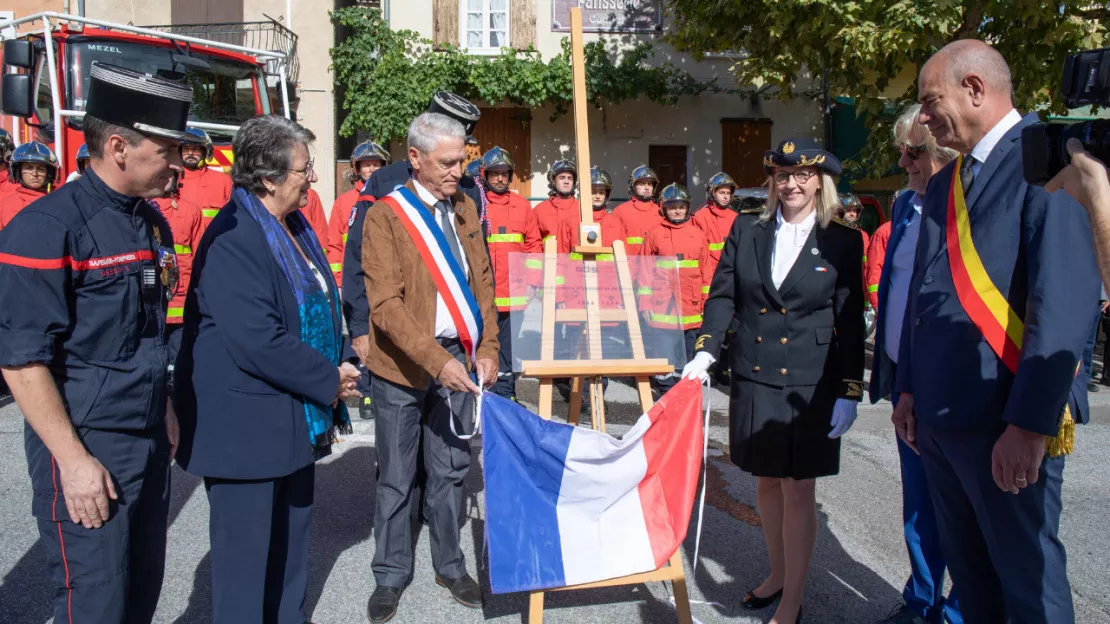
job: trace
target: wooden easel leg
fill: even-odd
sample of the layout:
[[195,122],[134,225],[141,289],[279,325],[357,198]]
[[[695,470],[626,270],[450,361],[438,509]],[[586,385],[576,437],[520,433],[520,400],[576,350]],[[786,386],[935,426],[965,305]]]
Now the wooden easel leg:
[[603,395],[604,392],[603,379],[599,377],[591,378],[591,408],[593,429],[604,432],[606,429],[606,420],[605,407]]
[[650,382],[650,378],[645,376],[646,377],[636,377],[638,394],[640,399],[641,408],[646,412],[654,405],[654,399],[651,392]]
[[544,592],[540,591],[530,592],[528,619],[528,624],[542,624],[543,620],[544,600]]
[[539,411],[538,415],[545,419],[550,420],[552,415],[553,385],[553,380],[549,378],[540,379],[539,390],[538,407]]
[[672,581],[674,600],[679,624],[692,624],[692,615],[682,560],[679,551],[676,551],[669,561],[669,565],[675,569],[675,577]]
[[583,391],[584,380],[580,377],[571,377],[571,390],[568,411],[568,423],[577,427],[579,421]]

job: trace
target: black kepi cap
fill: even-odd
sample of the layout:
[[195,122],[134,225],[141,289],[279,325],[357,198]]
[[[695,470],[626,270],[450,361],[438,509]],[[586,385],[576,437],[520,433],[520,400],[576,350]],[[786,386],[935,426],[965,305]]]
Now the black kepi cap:
[[133,129],[143,134],[163,137],[185,142],[202,142],[199,138],[185,132],[193,91],[191,87],[151,75],[108,64],[93,61],[90,72],[90,86],[85,108],[85,114],[109,123]]
[[446,115],[455,119],[462,123],[467,135],[472,135],[475,127],[480,118],[480,110],[469,101],[453,93],[441,90],[435,93],[427,111]]
[[778,150],[769,150],[765,152],[763,165],[769,175],[775,167],[813,166],[833,176],[840,175],[842,168],[841,162],[831,153],[823,149],[814,140],[805,138],[787,139],[781,142]]

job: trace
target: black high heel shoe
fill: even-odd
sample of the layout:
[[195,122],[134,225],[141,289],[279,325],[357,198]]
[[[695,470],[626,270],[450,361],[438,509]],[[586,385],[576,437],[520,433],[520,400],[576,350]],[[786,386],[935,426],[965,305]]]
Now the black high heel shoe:
[[783,590],[781,589],[771,595],[766,597],[759,597],[754,594],[754,590],[748,592],[743,598],[741,603],[744,608],[750,610],[758,610],[763,609],[777,602],[782,596]]

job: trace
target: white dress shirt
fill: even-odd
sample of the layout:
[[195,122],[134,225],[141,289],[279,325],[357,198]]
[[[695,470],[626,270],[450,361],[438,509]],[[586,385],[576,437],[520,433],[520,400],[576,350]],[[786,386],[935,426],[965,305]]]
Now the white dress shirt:
[[1012,109],[975,145],[969,156],[975,160],[971,165],[975,176],[979,174],[983,165],[989,157],[994,148],[1007,132],[1020,122],[1022,118],[1016,109]]
[[[435,326],[435,337],[447,339],[459,338],[458,331],[442,296],[437,290],[437,302]],[[424,202],[433,207],[434,215],[434,220],[439,226],[441,216],[437,204],[439,200],[413,177],[413,185],[419,198]],[[466,261],[466,253],[457,234],[457,228],[455,228],[455,238],[463,259],[462,266],[465,275],[469,278],[469,267]],[[449,213],[454,224],[455,214],[452,201],[449,197],[445,202],[450,206]]]
[[809,215],[800,223],[796,224],[785,222],[782,216],[781,205],[776,214],[775,244],[772,253],[772,280],[776,289],[780,287],[799,256],[816,223],[816,210],[811,211]]
[[920,230],[921,220],[922,196],[915,192],[909,201],[913,209],[910,214],[904,231],[891,257],[885,300],[880,304],[885,306],[884,315],[884,349],[891,361],[897,364],[901,334]]

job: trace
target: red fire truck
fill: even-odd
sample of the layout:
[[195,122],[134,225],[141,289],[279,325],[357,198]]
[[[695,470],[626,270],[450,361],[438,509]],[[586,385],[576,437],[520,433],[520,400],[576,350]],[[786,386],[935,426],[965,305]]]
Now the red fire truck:
[[62,164],[61,181],[76,169],[76,153],[83,141],[81,121],[83,116],[91,63],[98,61],[185,82],[193,87],[194,95],[188,125],[207,130],[216,146],[210,166],[229,167],[233,159],[230,142],[239,125],[249,117],[276,112],[289,116],[288,55],[282,51],[268,51],[147,28],[118,24],[66,14],[44,12],[14,20],[5,26],[35,28],[3,43],[2,112],[0,123],[11,132],[17,144],[34,139],[52,146]]

